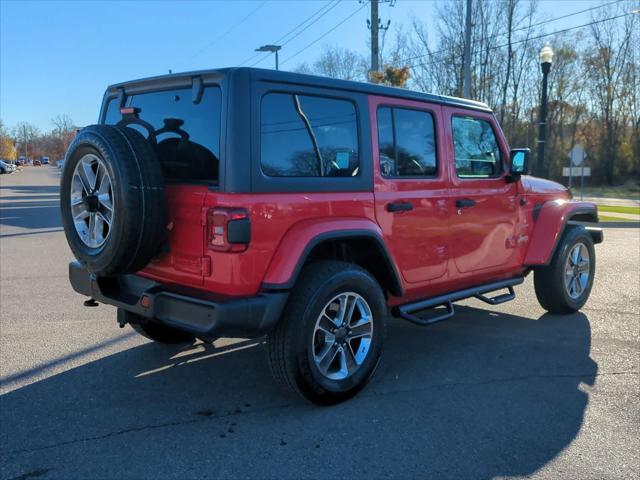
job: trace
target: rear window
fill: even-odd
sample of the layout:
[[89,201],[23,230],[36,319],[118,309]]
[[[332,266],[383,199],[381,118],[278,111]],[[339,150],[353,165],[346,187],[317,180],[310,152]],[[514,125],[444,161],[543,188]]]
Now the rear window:
[[[153,125],[158,144],[158,156],[161,163],[165,179],[178,181],[191,180],[217,183],[218,179],[220,148],[221,108],[221,90],[217,87],[206,87],[199,102],[194,104],[191,88],[144,93],[128,96],[126,102],[126,107],[135,107],[140,109],[139,118]],[[118,100],[113,98],[108,105],[105,118],[105,124],[117,124],[121,119]],[[142,126],[134,124],[129,125],[147,137],[148,133]]]
[[261,163],[263,172],[269,176],[280,177],[352,177],[358,175],[359,163],[356,110],[354,104],[349,101],[323,97],[283,93],[269,93],[263,97],[261,107]]

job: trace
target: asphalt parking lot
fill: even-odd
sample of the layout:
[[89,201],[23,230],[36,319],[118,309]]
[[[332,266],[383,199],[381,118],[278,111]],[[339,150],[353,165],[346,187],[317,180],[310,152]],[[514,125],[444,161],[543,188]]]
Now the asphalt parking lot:
[[424,329],[400,320],[391,320],[384,359],[372,383],[355,400],[330,408],[317,408],[280,391],[270,379],[263,341],[221,340],[212,345],[163,346],[147,341],[128,328],[118,329],[113,307],[86,308],[68,285],[66,267],[71,257],[59,221],[57,171],[51,167],[32,167],[0,179],[0,477],[4,479],[59,478],[201,478],[236,477],[265,478],[493,478],[530,476],[534,478],[640,478],[640,231],[636,228],[606,228],[604,244],[597,246],[598,270],[591,298],[583,312],[564,317],[546,314],[536,302],[530,277],[517,291],[517,301],[491,308],[476,301],[466,302],[455,319]]

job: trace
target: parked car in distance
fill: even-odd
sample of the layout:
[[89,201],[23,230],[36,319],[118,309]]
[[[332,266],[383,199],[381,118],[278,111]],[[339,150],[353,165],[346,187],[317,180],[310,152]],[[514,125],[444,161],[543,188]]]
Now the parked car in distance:
[[12,163],[3,161],[4,160],[0,160],[0,174],[5,174],[12,173],[16,171],[16,167]]
[[47,165],[51,162],[50,161],[48,156],[43,156],[42,158],[41,156],[41,161],[42,165]]
[[68,266],[71,286],[90,300],[117,306],[117,321],[158,342],[212,341],[220,337],[267,338],[268,363],[277,382],[317,404],[334,404],[357,394],[372,376],[381,358],[389,314],[424,327],[454,316],[454,302],[472,297],[494,306],[516,298],[514,288],[532,273],[539,304],[556,315],[578,311],[588,300],[595,273],[595,245],[603,240],[595,204],[572,200],[565,186],[529,175],[529,149],[511,149],[490,107],[479,102],[374,85],[271,70],[234,68],[157,77],[109,86],[104,97],[99,124],[82,129],[69,147],[61,179],[60,201],[66,238],[77,260]]
[[35,166],[41,166],[42,164],[41,160],[36,159],[32,161],[32,165]]

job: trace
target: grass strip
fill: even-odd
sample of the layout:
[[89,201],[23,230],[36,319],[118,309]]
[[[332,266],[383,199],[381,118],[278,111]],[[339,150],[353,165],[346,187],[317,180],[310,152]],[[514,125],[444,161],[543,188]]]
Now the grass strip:
[[640,206],[598,206],[598,211],[601,212],[617,213],[632,214],[640,215]]
[[605,215],[599,215],[599,221],[602,222],[621,222],[636,223],[640,224],[640,221],[638,220],[624,218],[607,216]]

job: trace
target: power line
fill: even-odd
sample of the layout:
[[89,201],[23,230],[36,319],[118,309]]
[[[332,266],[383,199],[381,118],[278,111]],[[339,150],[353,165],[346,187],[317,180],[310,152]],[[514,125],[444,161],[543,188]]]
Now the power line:
[[[273,43],[278,44],[301,27],[305,26],[296,33],[285,41],[282,46],[286,45],[306,31],[310,27],[336,7],[340,2],[340,0],[331,0],[317,11],[315,12],[309,17]],[[268,57],[264,56],[264,57],[250,65],[251,66],[257,65]],[[242,64],[254,59],[256,55],[252,57]]]
[[224,32],[187,59],[182,61],[178,66],[184,65],[186,63],[192,60],[206,51],[241,25],[259,10],[266,4],[268,0],[263,0],[258,6],[253,9],[246,15],[226,30]]
[[[619,15],[599,20],[597,20],[584,24],[578,26],[570,27],[552,32],[539,35],[511,43],[511,45],[515,45],[546,37],[555,35],[569,31],[579,29],[593,25],[620,18],[633,14],[633,12],[627,12]],[[407,66],[410,68],[415,68],[420,66],[433,65],[435,62],[443,60],[433,59],[430,61]],[[485,49],[488,51],[503,48],[508,46],[508,44],[503,44]],[[432,55],[448,51],[447,49],[439,52],[434,52]],[[459,59],[459,56],[455,57]],[[430,55],[428,54],[423,56]]]
[[[293,36],[285,41],[283,45],[289,44],[292,40],[296,38],[306,30],[312,25],[314,24],[340,3],[340,0],[336,0],[329,8],[307,25],[301,30]],[[281,41],[288,36],[291,32],[288,33],[276,41],[276,43]]]
[[[281,45],[284,46],[289,43],[293,40],[298,37],[319,20],[336,7],[337,7],[341,0],[336,0],[336,2],[323,12],[310,23],[309,23],[301,30],[292,37],[289,38],[286,42]],[[259,60],[251,64],[252,67],[263,61],[267,57],[264,57]],[[285,37],[280,37],[283,38]]]
[[591,11],[602,8],[606,7],[613,4],[619,3],[623,0],[613,0],[611,2],[599,5],[564,15],[547,20],[532,24],[525,27],[520,27],[519,29],[515,29],[514,32],[523,30],[541,25],[570,17]]
[[[592,7],[546,20],[535,23],[512,30],[513,33],[529,29],[538,26],[550,23],[594,10],[606,7],[620,2],[622,0],[615,0],[608,3]],[[401,64],[410,60],[413,60],[431,55],[439,55],[437,54],[448,52],[450,49],[444,49],[427,54],[419,55],[406,58],[400,61]],[[507,31],[499,34],[492,35],[486,38],[491,39],[503,36],[507,34]],[[512,43],[513,44],[522,43],[521,42]]]
[[294,58],[318,42],[331,33],[351,18],[365,7],[368,5],[365,3],[354,11],[340,22],[329,30],[301,49],[289,57],[285,59],[282,63],[283,64]]
[[[297,25],[283,36],[275,42],[272,43],[276,44],[289,35],[305,24],[323,10],[330,4],[335,0],[331,0],[325,4],[318,10],[304,20],[299,24]],[[241,62],[238,66],[242,66],[251,61],[260,55],[260,53],[257,53]],[[263,58],[267,58],[266,56]]]

